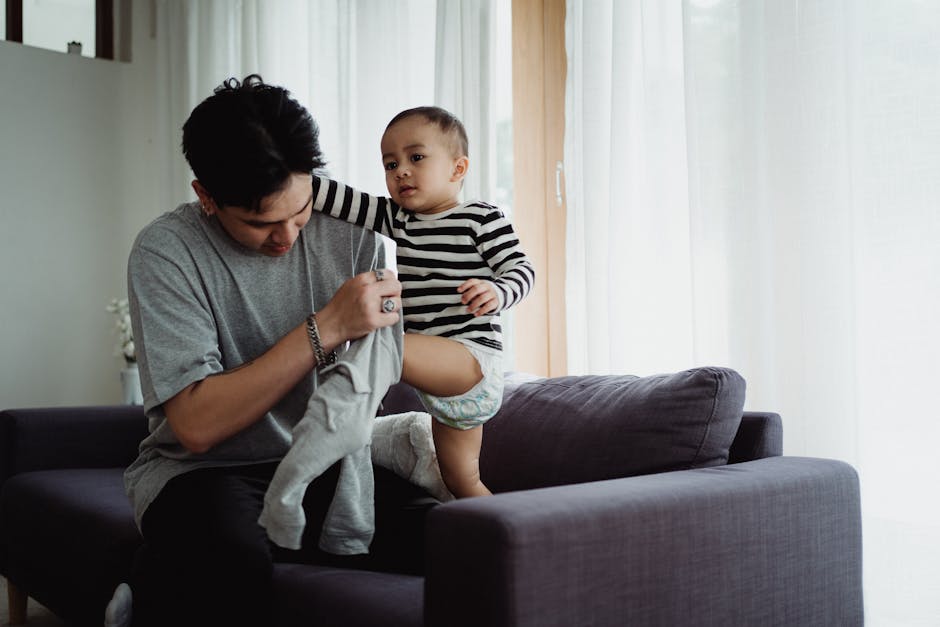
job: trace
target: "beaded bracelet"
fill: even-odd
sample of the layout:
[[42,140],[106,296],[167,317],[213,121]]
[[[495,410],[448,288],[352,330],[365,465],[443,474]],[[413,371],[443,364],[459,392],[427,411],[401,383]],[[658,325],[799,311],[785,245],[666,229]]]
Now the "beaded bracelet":
[[337,356],[335,350],[330,352],[327,356],[323,348],[316,320],[316,312],[309,314],[306,320],[307,333],[317,361],[316,368],[318,370],[336,362]]

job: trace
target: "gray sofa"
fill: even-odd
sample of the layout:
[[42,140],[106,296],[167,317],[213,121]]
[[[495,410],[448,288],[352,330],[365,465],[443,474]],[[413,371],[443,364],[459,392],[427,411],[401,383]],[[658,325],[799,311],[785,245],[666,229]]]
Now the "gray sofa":
[[[725,368],[701,368],[657,377],[593,376],[510,380],[502,410],[486,427],[481,463],[483,478],[497,495],[436,505],[426,518],[423,575],[279,563],[275,569],[276,609],[270,624],[278,626],[515,627],[657,625],[862,625],[860,489],[854,469],[840,461],[782,456],[781,418],[773,413],[743,412],[745,385],[739,374]],[[104,607],[116,583],[126,580],[139,539],[122,486],[121,471],[132,459],[147,427],[139,406],[7,410],[0,414],[0,573],[8,579],[14,604],[29,595],[74,625],[101,625]],[[398,384],[385,399],[385,414],[419,408],[413,390]]]

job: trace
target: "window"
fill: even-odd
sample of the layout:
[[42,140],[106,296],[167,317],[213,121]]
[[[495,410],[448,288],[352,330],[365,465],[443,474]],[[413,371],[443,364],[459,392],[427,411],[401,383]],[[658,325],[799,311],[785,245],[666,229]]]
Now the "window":
[[106,59],[114,59],[114,0],[6,0],[2,29],[6,40],[13,41],[36,47]]
[[[63,52],[78,53],[88,57],[93,57],[95,53],[95,0],[22,0],[22,22],[23,44]],[[78,52],[72,52],[76,47]]]

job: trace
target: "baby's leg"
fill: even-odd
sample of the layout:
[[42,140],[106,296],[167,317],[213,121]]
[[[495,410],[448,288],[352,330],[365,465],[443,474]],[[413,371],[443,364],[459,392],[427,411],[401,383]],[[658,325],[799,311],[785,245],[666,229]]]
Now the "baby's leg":
[[448,488],[456,498],[491,495],[490,490],[481,482],[479,464],[483,427],[479,426],[468,430],[461,430],[434,420],[432,424],[432,431],[441,474]]
[[428,394],[441,397],[455,396],[465,393],[482,380],[483,375],[479,364],[476,359],[464,345],[459,342],[443,337],[406,333],[404,337],[404,353],[401,380]]
[[[483,379],[483,373],[480,364],[465,346],[459,342],[442,337],[405,333],[402,380],[430,396],[442,398],[459,396],[469,391]],[[455,422],[456,417],[443,415],[448,412],[439,410],[446,403],[434,403],[440,407],[428,406],[428,410],[435,418],[432,429],[435,447],[442,476],[447,487],[456,498],[492,494],[480,480],[479,459],[482,440],[482,425],[471,428],[458,428],[444,423]],[[424,398],[426,405],[437,400]]]

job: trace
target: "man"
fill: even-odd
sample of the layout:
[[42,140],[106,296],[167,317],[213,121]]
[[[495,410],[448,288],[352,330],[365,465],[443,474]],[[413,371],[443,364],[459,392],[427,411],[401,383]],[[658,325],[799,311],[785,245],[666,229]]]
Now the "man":
[[[382,521],[372,543],[372,473],[368,444],[376,404],[401,373],[400,282],[382,270],[384,251],[373,234],[312,211],[311,172],[323,166],[315,121],[286,91],[251,75],[242,82],[230,78],[194,110],[183,128],[183,151],[193,171],[197,203],[184,204],[145,227],[136,240],[128,264],[129,297],[150,432],[124,478],[145,543],[136,558],[130,587],[120,586],[106,612],[107,625],[130,625],[132,609],[133,625],[267,625],[273,562],[284,560],[376,566],[382,559]],[[301,498],[300,522],[269,517],[263,528],[258,522],[274,472],[299,430],[322,443],[313,481]],[[304,528],[301,550],[285,550],[268,541],[279,525]],[[396,501],[383,511],[419,516],[400,528],[418,530],[425,508],[403,507]],[[390,489],[376,488],[377,510],[385,492],[414,497],[395,477],[385,477]],[[420,541],[416,535],[409,547],[420,563]]]

